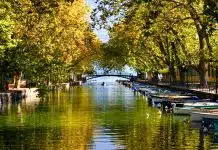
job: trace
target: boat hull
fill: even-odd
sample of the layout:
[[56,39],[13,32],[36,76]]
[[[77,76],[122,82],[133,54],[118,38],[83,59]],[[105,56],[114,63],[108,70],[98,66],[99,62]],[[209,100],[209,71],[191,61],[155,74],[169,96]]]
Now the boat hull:
[[178,108],[174,108],[173,111],[174,114],[177,115],[190,115],[193,110],[191,109]]
[[216,113],[212,113],[198,112],[191,112],[191,119],[190,117],[191,121],[196,122],[200,122],[204,119],[202,118],[218,119],[218,114]]
[[175,114],[188,115],[192,114],[190,113],[195,111],[200,112],[206,112],[210,111],[209,112],[214,110],[218,108],[218,104],[217,103],[209,102],[198,102],[194,103],[185,103],[184,102],[183,107],[177,107],[176,108],[177,104],[174,104],[173,109],[173,113]]

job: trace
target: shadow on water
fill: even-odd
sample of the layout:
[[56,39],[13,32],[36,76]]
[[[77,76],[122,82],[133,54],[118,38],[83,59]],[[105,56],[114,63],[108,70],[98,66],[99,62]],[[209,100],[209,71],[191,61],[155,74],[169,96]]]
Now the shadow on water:
[[146,98],[134,93],[129,89],[122,86],[114,82],[110,82],[104,79],[105,85],[101,86],[101,81],[88,83],[81,87],[73,87],[68,91],[58,91],[49,93],[47,97],[34,103],[23,103],[11,105],[1,109],[0,120],[0,149],[76,149],[96,149],[101,150],[122,149],[141,150],[139,149],[152,150],[191,149],[195,150],[202,149],[209,149],[213,141],[213,135],[204,136],[198,128],[192,128],[189,117],[181,116],[174,116],[170,114],[163,114],[158,109],[148,106]]

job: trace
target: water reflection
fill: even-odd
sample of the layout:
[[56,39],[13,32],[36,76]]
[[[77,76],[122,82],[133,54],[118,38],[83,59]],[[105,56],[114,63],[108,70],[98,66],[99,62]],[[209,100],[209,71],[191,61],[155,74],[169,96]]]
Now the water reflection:
[[173,116],[169,114],[160,113],[159,109],[149,107],[145,99],[141,95],[136,95],[129,89],[117,84],[106,82],[106,86],[99,86],[98,83],[87,84],[82,87],[74,87],[67,91],[62,91],[50,93],[48,98],[29,102],[24,100],[22,103],[1,106],[0,125],[0,149],[74,149],[82,150],[89,149],[97,149],[101,150],[122,149],[138,150],[143,149],[147,150],[178,149],[192,149],[190,150],[207,149],[213,147],[217,136],[211,135],[206,136],[197,128],[193,128],[189,121],[189,117],[179,116]]
[[[51,93],[47,99],[40,100],[37,104],[32,104],[30,105],[26,103],[15,104],[8,106],[4,111],[5,115],[1,115],[0,130],[0,142],[1,140],[0,148],[3,149],[87,149],[90,140],[92,136],[92,109],[90,106],[91,102],[86,96],[82,96],[85,89],[77,88],[78,89],[73,89],[69,92],[61,92]],[[70,93],[78,93],[75,96]]]

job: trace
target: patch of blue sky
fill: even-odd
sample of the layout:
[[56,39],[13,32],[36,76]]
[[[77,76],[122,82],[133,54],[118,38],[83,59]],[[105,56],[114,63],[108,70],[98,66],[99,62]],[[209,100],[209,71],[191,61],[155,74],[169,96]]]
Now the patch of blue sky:
[[[109,36],[107,30],[103,29],[95,29],[94,31],[101,41],[104,43],[108,42],[109,38]],[[91,8],[92,9],[96,8],[97,6],[98,5],[94,2],[97,0],[86,0],[88,4]]]
[[[108,31],[104,29],[95,29],[94,31],[97,35],[101,41],[105,43],[108,42],[109,38]],[[136,71],[128,66],[125,66],[122,71],[122,74],[128,74],[137,75]],[[86,0],[88,4],[91,8],[92,9],[96,8],[97,7],[96,0]],[[103,74],[104,72],[104,70],[103,69],[96,66],[95,65],[95,69],[98,75],[99,74]],[[112,71],[110,72],[112,73],[118,73],[119,71],[114,70]]]

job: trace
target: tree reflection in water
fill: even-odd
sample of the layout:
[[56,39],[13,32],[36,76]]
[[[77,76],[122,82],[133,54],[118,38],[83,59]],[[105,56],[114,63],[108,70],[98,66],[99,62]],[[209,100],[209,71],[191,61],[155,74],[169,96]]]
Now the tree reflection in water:
[[133,93],[131,90],[119,85],[111,85],[107,83],[105,87],[92,85],[93,86],[75,87],[71,88],[70,91],[62,91],[50,93],[47,98],[39,100],[34,103],[21,103],[1,106],[0,125],[0,149],[82,149],[129,149],[133,150],[146,149],[179,149],[208,149],[212,145],[213,139],[212,135],[205,136],[197,128],[192,128],[189,117],[179,116],[174,116],[170,114],[161,114],[158,109],[150,107],[142,96]]
[[[25,104],[21,106],[21,104],[13,105],[10,107],[7,114],[1,117],[0,132],[0,148],[3,149],[87,149],[90,140],[92,136],[92,109],[90,106],[90,101],[87,97],[83,96],[78,96],[85,92],[84,89],[76,89],[77,94],[78,95],[74,97],[67,92],[62,92],[50,93],[49,97],[40,101],[36,106],[36,104],[29,106]],[[21,117],[22,119],[22,125],[21,122]]]

